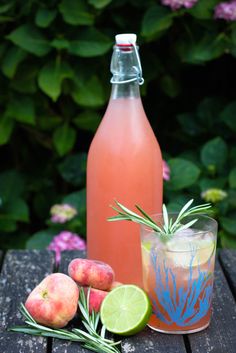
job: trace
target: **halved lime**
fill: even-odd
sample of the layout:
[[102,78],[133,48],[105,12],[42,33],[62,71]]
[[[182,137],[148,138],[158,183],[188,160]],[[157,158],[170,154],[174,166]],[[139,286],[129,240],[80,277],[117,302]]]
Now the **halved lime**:
[[152,310],[151,306],[150,301],[146,293],[140,288],[134,285],[123,285],[118,287],[113,290],[107,295],[103,301],[100,312],[102,324],[107,328],[108,332],[109,331],[116,334],[126,336],[134,334],[142,330],[146,325],[150,317]]

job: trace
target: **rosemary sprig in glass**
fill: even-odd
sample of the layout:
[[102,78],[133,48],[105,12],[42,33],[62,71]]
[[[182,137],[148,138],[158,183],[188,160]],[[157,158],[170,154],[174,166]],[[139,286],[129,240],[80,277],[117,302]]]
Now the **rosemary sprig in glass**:
[[212,206],[209,203],[196,206],[190,208],[194,200],[192,199],[182,207],[175,220],[169,217],[165,204],[163,204],[162,211],[162,216],[163,220],[162,224],[155,222],[140,206],[136,205],[135,206],[141,214],[140,215],[130,210],[119,202],[115,201],[117,207],[111,206],[118,214],[118,215],[108,218],[108,221],[116,221],[127,220],[144,225],[152,229],[159,234],[161,239],[164,240],[170,239],[176,232],[189,228],[197,222],[198,218],[195,218],[185,224],[181,223],[186,217],[205,212],[207,210]]
[[104,352],[109,353],[121,353],[117,346],[122,342],[114,342],[113,340],[105,339],[106,329],[103,325],[99,334],[98,327],[100,317],[99,313],[95,313],[94,310],[90,316],[89,311],[89,300],[90,290],[88,291],[87,298],[86,297],[83,289],[81,287],[80,291],[79,302],[78,304],[81,312],[82,318],[82,322],[87,331],[75,328],[71,331],[64,329],[53,329],[37,323],[30,314],[21,302],[20,311],[24,318],[26,319],[25,322],[28,326],[18,326],[8,329],[11,331],[47,337],[57,338],[60,339],[78,342],[82,343],[84,347],[92,351],[102,353]]

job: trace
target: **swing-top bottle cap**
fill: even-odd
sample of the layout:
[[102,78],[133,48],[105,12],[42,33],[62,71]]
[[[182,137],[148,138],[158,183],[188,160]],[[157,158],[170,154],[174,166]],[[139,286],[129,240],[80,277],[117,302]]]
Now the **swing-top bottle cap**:
[[124,34],[119,34],[115,36],[117,46],[118,45],[135,45],[136,43],[137,35],[132,33],[126,33]]

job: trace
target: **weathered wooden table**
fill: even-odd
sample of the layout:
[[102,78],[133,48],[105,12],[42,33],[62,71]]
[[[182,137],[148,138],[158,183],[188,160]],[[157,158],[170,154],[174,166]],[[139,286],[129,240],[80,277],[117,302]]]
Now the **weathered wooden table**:
[[[4,257],[2,254],[0,282],[0,353],[88,353],[89,351],[81,347],[79,343],[72,343],[50,338],[49,339],[22,334],[8,332],[6,328],[16,325],[23,325],[22,319],[18,309],[20,302],[24,302],[28,294],[46,275],[56,271],[67,273],[67,268],[68,264],[73,258],[80,257],[85,257],[85,253],[74,251],[63,252],[60,268],[56,269],[54,263],[54,254],[48,251],[20,251],[12,250],[7,252]],[[158,333],[147,328],[139,334],[132,337],[123,339],[121,349],[123,353],[135,352],[140,353],[146,352],[157,353],[236,353],[236,305],[235,301],[236,291],[236,251],[226,250],[220,250],[216,264],[213,309],[213,314],[210,326],[202,332],[189,335],[168,335]]]

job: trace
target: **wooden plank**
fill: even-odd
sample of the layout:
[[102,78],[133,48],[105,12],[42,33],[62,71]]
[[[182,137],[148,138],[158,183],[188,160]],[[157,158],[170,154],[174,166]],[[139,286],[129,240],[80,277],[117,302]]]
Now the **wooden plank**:
[[236,305],[233,297],[218,261],[216,263],[215,277],[213,301],[213,310],[211,322],[209,327],[203,331],[195,334],[188,335],[192,353],[236,353]]
[[[52,349],[52,353],[87,353],[92,352],[82,347],[80,343],[63,341],[58,339],[53,339]],[[64,273],[68,275],[68,266],[70,262],[71,261],[76,258],[86,258],[86,252],[84,251],[72,250],[74,251],[66,251],[62,253],[62,256],[58,271]],[[70,326],[70,328],[73,326],[77,327],[81,325],[80,324],[78,318],[73,320],[73,325]]]
[[236,297],[236,250],[225,249],[221,249],[219,253],[220,262],[222,267],[223,267],[224,273],[230,286],[232,292],[233,292],[235,299]]
[[54,261],[53,255],[50,251],[22,250],[11,250],[6,255],[3,264],[0,280],[0,353],[34,353],[38,352],[42,353],[47,351],[47,340],[41,337],[35,337],[28,335],[12,333],[7,331],[8,327],[24,324],[19,310],[19,306],[20,302],[24,302],[30,292],[44,277],[52,272]]
[[154,353],[152,352],[159,353],[186,353],[186,350],[183,337],[182,335],[169,335],[157,332],[147,327],[143,331],[136,335],[122,340],[122,353],[127,353],[131,352],[140,353],[149,352]]

